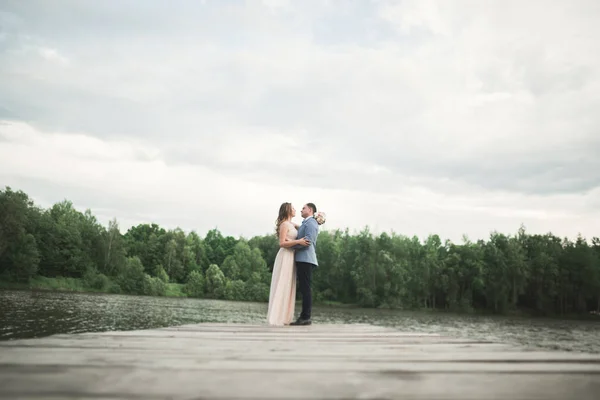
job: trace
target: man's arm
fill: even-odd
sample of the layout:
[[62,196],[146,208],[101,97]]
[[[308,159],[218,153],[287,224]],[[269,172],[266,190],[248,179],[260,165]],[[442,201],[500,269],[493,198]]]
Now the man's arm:
[[[316,220],[312,219],[312,220],[303,225],[304,229],[302,237],[306,237],[308,241],[312,244],[316,243],[316,238],[318,234],[318,224]],[[296,246],[292,247],[297,250],[306,250],[309,246],[296,245]],[[302,235],[298,235],[299,237]]]

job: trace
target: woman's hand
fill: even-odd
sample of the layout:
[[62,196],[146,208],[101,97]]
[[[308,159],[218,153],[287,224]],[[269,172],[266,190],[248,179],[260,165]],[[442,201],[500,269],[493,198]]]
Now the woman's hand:
[[306,247],[310,245],[310,241],[305,237],[304,238],[297,240],[298,244]]

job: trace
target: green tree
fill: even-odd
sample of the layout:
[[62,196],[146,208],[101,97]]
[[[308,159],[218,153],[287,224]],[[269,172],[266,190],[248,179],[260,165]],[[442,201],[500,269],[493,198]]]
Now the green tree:
[[207,250],[203,240],[201,239],[195,231],[191,231],[188,235],[186,239],[187,245],[189,248],[193,257],[193,262],[189,264],[185,274],[189,274],[192,270],[199,270],[203,273],[205,273],[209,266],[209,261],[207,255]]
[[186,283],[183,289],[184,293],[185,293],[190,297],[202,297],[205,292],[205,281],[203,276],[200,271],[192,271],[189,275]]
[[162,264],[165,257],[166,230],[155,224],[141,224],[129,229],[124,236],[127,246],[127,255],[130,257],[135,256],[139,258],[143,266],[146,273],[151,274],[157,266]]
[[240,240],[235,246],[231,255],[226,257],[224,261],[221,269],[226,278],[230,280],[237,280],[248,281],[255,273],[258,274],[258,281],[266,283],[269,279],[270,275],[265,262],[262,257],[260,250],[256,248],[252,249],[246,241]]
[[[320,267],[315,271],[313,282],[315,300],[357,304],[367,307],[421,308],[471,311],[475,309],[501,313],[517,309],[529,310],[546,315],[589,312],[600,309],[600,239],[560,238],[552,234],[528,234],[522,226],[514,235],[492,232],[487,240],[470,241],[466,236],[460,245],[432,234],[422,240],[393,233],[373,236],[367,227],[353,235],[347,230],[321,231],[317,248]],[[155,224],[143,224],[132,227],[122,236],[115,218],[104,228],[89,210],[79,213],[67,199],[44,209],[37,207],[25,193],[7,188],[0,192],[0,277],[3,281],[26,282],[38,276],[76,279],[84,288],[108,292],[147,295],[165,295],[168,282],[184,283],[183,291],[193,297],[268,302],[271,269],[279,248],[275,234],[257,236],[248,240],[224,236],[216,229],[209,231],[204,240],[193,231],[187,234],[178,228],[168,231]]]
[[104,259],[101,270],[105,274],[109,276],[115,276],[121,273],[125,267],[127,262],[126,258],[127,256],[125,244],[123,237],[120,232],[118,222],[113,218],[109,223],[107,231],[102,232],[104,239]]
[[225,299],[233,301],[242,301],[247,300],[246,287],[246,283],[240,280],[236,280],[232,281],[227,281],[225,289]]
[[155,276],[166,284],[169,283],[169,277],[162,265],[158,265],[155,272]]
[[122,291],[129,294],[144,294],[145,290],[144,284],[145,286],[146,274],[144,272],[144,268],[140,259],[136,256],[132,257],[128,257],[126,267],[122,273],[118,278],[118,283]]
[[219,267],[215,264],[211,264],[208,269],[206,275],[206,293],[208,297],[216,299],[220,299],[224,297],[224,292],[226,285],[226,279],[223,273]]

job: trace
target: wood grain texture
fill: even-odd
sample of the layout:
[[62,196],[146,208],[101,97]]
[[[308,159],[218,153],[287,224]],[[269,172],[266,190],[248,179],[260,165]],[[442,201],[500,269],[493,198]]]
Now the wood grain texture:
[[369,325],[320,325],[276,328],[255,325],[201,324],[150,330],[60,335],[43,338],[0,342],[0,398],[15,399],[385,399],[596,399],[600,398],[600,355],[527,349],[512,345],[416,333]]

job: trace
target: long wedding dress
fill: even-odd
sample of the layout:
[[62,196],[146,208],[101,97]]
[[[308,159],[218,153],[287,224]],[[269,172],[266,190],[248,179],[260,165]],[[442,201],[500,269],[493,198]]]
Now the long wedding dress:
[[[275,259],[273,268],[267,317],[267,321],[269,325],[280,326],[289,324],[292,322],[294,315],[296,291],[296,268],[294,258],[295,249],[280,247]],[[288,224],[287,238],[295,241],[298,233],[294,225],[287,220],[284,224]]]

